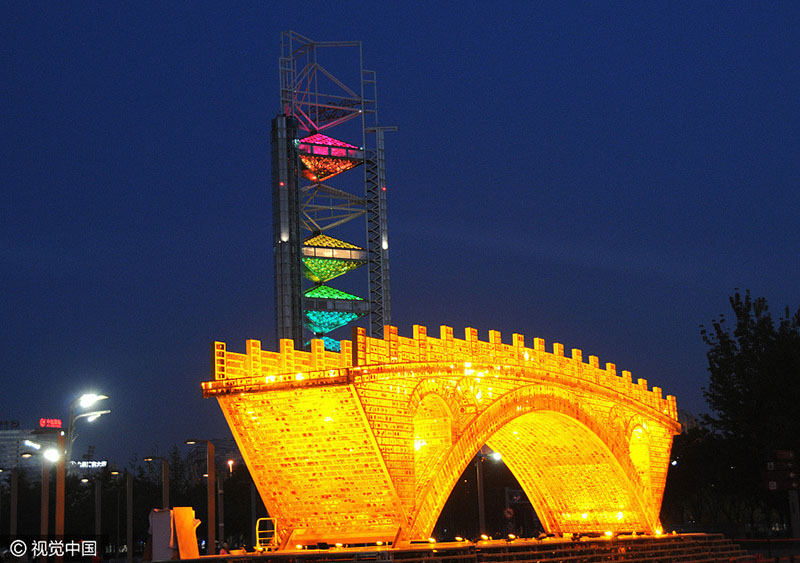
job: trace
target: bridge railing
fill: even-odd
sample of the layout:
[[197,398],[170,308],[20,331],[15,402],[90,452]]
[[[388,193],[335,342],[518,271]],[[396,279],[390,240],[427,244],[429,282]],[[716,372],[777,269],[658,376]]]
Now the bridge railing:
[[352,341],[342,339],[340,352],[325,351],[322,340],[311,340],[311,351],[295,350],[291,340],[281,340],[279,352],[263,351],[259,340],[247,340],[245,354],[229,352],[224,342],[213,342],[212,355],[214,380],[203,384],[204,390],[209,392],[226,387],[289,383],[303,381],[305,385],[328,382],[341,376],[339,370],[355,367],[399,363],[464,362],[494,363],[501,365],[531,367],[559,374],[567,373],[572,377],[610,388],[651,407],[664,415],[677,421],[677,408],[674,396],[663,397],[661,387],[649,389],[647,380],[639,378],[634,382],[630,371],[623,371],[618,376],[615,364],[607,362],[602,369],[597,356],[588,356],[588,363],[583,361],[583,352],[573,347],[570,358],[565,356],[563,344],[553,343],[552,352],[546,352],[544,338],[533,338],[533,348],[526,347],[524,335],[513,333],[511,344],[503,344],[500,331],[489,331],[489,341],[479,340],[476,328],[465,328],[465,339],[454,338],[452,327],[441,326],[439,338],[428,336],[426,326],[414,325],[412,338],[399,336],[397,327],[385,326],[383,339],[368,337],[364,328],[354,327]]

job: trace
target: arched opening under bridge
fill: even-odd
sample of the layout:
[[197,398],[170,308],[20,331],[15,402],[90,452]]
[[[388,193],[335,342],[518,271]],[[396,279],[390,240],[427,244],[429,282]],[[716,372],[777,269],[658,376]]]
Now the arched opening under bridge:
[[[641,425],[635,425],[630,433],[630,442],[624,451],[612,452],[607,442],[598,435],[601,429],[574,410],[570,411],[565,402],[550,401],[551,409],[529,404],[519,414],[494,424],[476,420],[475,426],[493,429],[483,437],[487,446],[500,454],[502,461],[523,491],[543,530],[550,533],[595,533],[599,530],[618,532],[640,531],[651,532],[659,526],[646,511],[639,491],[643,484],[639,479],[647,468],[649,447],[647,433]],[[445,486],[450,493],[437,495],[437,521],[443,512],[451,530],[459,526],[452,518],[453,507],[444,508],[451,495],[455,495],[452,504],[464,504],[465,489],[474,489],[473,502],[477,505],[477,485],[470,487],[473,456],[463,456],[458,477],[447,483],[434,479],[430,488]],[[471,433],[468,429],[441,462],[444,467],[459,455],[459,443],[472,438],[474,451],[479,452],[480,433]],[[484,482],[485,490],[495,497],[485,498],[490,511],[497,507],[498,486]],[[494,519],[497,513],[489,513],[485,532],[504,533],[511,523],[498,527]],[[442,531],[448,527],[443,520],[437,528]],[[433,491],[429,490],[427,500],[432,500]],[[513,488],[513,481],[503,487]],[[477,515],[477,509],[466,512]]]

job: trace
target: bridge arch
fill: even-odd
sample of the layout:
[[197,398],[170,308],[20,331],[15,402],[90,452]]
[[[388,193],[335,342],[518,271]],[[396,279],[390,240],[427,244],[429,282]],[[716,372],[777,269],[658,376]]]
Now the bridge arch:
[[467,424],[434,471],[426,487],[417,491],[411,537],[427,537],[431,532],[457,480],[484,443],[499,452],[527,495],[546,530],[553,533],[563,533],[604,530],[617,531],[654,531],[658,526],[657,515],[648,514],[639,491],[639,474],[626,449],[614,453],[608,444],[615,443],[608,434],[606,417],[594,413],[561,386],[546,383],[520,387],[497,399]]

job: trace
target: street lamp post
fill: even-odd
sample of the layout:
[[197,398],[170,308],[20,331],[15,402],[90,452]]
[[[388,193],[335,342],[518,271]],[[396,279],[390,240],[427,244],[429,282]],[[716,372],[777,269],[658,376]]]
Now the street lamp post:
[[251,474],[250,485],[250,518],[251,546],[255,547],[257,543],[256,530],[257,515],[256,508],[256,499],[257,493],[255,483]]
[[215,506],[216,484],[215,449],[213,444],[210,440],[188,439],[185,443],[191,445],[204,442],[207,446],[207,493],[208,515],[208,540],[207,555],[211,555],[216,554]]
[[[485,503],[484,480],[483,464],[489,455],[490,450],[483,445],[475,457],[478,502],[479,522],[479,534],[486,534],[486,518]],[[498,452],[494,452],[490,454],[494,461],[500,461],[501,456]]]
[[94,511],[95,533],[96,537],[101,535],[101,507],[102,483],[99,477],[95,476],[92,480],[85,478],[80,481],[87,483],[92,481],[94,485]]
[[[57,438],[57,449],[58,457],[56,469],[56,503],[55,526],[54,532],[56,537],[64,537],[65,503],[65,489],[66,467],[66,437],[62,431]],[[59,563],[63,562],[63,556],[56,556],[56,562]]]
[[[2,517],[3,519],[2,510],[2,482],[0,482],[0,531],[1,533],[3,529],[2,524]],[[4,472],[3,468],[0,467],[0,474]],[[2,475],[0,475],[0,477],[2,477]]]
[[226,462],[229,472],[226,476],[223,469],[220,473],[217,484],[218,490],[218,536],[221,545],[224,544],[226,536],[225,531],[224,502],[224,486],[226,481],[233,473],[234,459],[230,459]]
[[479,527],[479,534],[486,534],[485,509],[484,482],[483,469],[483,464],[485,457],[479,453],[476,457],[475,463],[476,465],[476,474],[478,503]]
[[101,508],[102,504],[101,500],[102,488],[102,480],[96,477],[94,485],[95,485],[95,533],[97,537],[101,536]]
[[162,493],[162,508],[166,510],[170,507],[169,498],[169,463],[166,457],[158,456],[149,456],[142,459],[146,462],[151,462],[155,460],[161,460]]
[[81,479],[81,482],[86,483],[93,481],[94,485],[94,491],[95,505],[94,507],[95,533],[96,537],[101,535],[101,506],[102,484],[101,480],[97,475],[93,479],[85,478]]
[[[48,462],[52,463],[58,461],[58,449],[52,448],[37,453],[41,458],[41,513],[40,534],[42,538],[47,538],[49,531],[49,484],[50,466]],[[34,452],[25,452],[20,455],[24,458],[30,458],[34,456]]]
[[[10,540],[16,539],[17,529],[18,503],[18,468],[14,466],[11,470],[10,479],[10,509],[9,532]],[[2,473],[4,469],[0,468],[0,473]]]
[[116,497],[115,531],[115,540],[114,544],[115,548],[114,557],[114,561],[118,563],[119,557],[120,535],[120,486],[118,478],[120,474],[119,470],[114,465],[109,474],[114,478]]
[[126,563],[133,563],[133,475],[126,471],[126,544],[127,548],[126,557]]
[[66,454],[68,458],[71,458],[72,448],[74,442],[77,437],[74,429],[76,421],[82,418],[86,418],[88,422],[92,422],[101,416],[110,413],[110,410],[96,410],[75,415],[75,407],[88,408],[98,402],[109,398],[105,395],[100,395],[93,393],[86,393],[73,400],[70,404],[67,431],[67,445]]
[[225,476],[222,472],[218,481],[217,480],[218,498],[218,533],[220,545],[224,545],[225,540],[224,523],[224,488]]
[[42,460],[41,493],[41,519],[40,534],[43,539],[48,537],[49,527],[49,481],[50,467]]

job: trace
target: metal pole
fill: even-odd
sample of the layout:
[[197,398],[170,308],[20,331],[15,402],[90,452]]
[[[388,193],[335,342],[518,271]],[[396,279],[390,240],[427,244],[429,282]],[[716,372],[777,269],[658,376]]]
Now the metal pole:
[[789,507],[790,525],[791,537],[796,538],[800,538],[800,501],[797,490],[788,490]]
[[54,532],[57,537],[62,537],[64,534],[65,508],[65,488],[66,466],[66,438],[63,434],[59,434],[57,440],[58,460],[56,468],[56,502],[55,527]]
[[49,519],[49,479],[50,467],[44,458],[42,459],[41,496],[41,525],[40,532],[41,538],[45,539],[48,537]]
[[118,479],[115,479],[116,483],[116,523],[115,546],[115,562],[119,560],[120,532],[120,501],[121,503],[120,494],[120,484]]
[[16,538],[17,532],[18,504],[18,467],[13,467],[11,475],[10,520],[10,525],[9,534],[12,540]]
[[208,472],[207,485],[208,519],[208,538],[207,555],[212,555],[216,554],[216,539],[215,534],[216,530],[215,505],[216,472],[215,465],[215,448],[211,441],[207,441],[207,474]]
[[170,504],[169,497],[169,466],[167,458],[162,458],[162,507],[165,509],[169,509]]
[[127,472],[126,473],[126,543],[127,547],[126,558],[127,563],[133,563],[133,475]]
[[75,402],[79,399],[74,399],[70,404],[68,421],[67,430],[67,435],[66,440],[67,444],[66,455],[68,459],[71,456],[72,444],[74,440],[73,436],[75,420],[74,416],[74,412]]
[[250,489],[250,516],[251,524],[250,528],[251,534],[251,546],[256,547],[256,533],[255,529],[256,525],[256,489],[254,481],[251,478]]
[[[58,461],[56,471],[56,502],[55,527],[54,531],[56,537],[63,537],[65,525],[65,488],[66,466],[66,445],[67,440],[65,435],[59,433],[57,440]],[[56,556],[56,563],[63,563],[63,555],[61,556]]]
[[99,538],[101,535],[101,492],[102,494],[101,486],[102,484],[100,479],[96,477],[95,482],[95,535]]
[[221,546],[225,542],[224,521],[224,476],[217,482],[218,494],[218,516],[219,522],[218,526],[219,530],[218,535]]
[[479,453],[476,459],[477,490],[478,496],[479,528],[479,534],[485,534],[486,532],[485,512],[484,493],[483,470],[483,456]]

